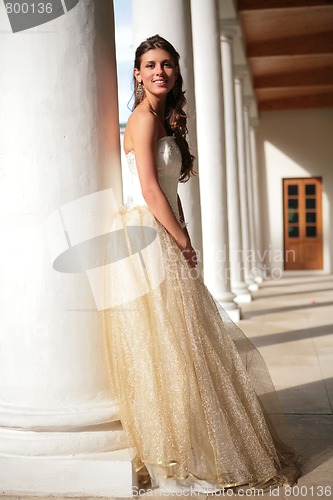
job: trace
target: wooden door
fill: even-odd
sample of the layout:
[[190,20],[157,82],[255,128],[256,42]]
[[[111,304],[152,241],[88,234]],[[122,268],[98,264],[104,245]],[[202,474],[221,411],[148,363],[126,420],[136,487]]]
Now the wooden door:
[[284,270],[318,270],[323,268],[322,207],[322,182],[321,178],[302,178],[292,179],[288,178],[283,180],[284,206]]

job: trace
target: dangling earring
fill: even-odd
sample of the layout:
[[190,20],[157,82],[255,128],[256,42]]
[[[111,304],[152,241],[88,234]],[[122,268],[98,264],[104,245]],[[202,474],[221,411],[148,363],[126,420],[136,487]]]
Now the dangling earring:
[[141,82],[139,82],[137,87],[135,91],[135,94],[138,101],[141,102],[143,98],[144,92],[143,86]]

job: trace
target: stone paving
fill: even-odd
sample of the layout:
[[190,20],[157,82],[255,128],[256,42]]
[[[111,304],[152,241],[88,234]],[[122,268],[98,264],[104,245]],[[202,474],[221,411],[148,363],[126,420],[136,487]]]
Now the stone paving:
[[[279,499],[288,498],[290,493],[301,498],[333,498],[333,318],[333,275],[294,273],[294,277],[289,276],[277,281],[266,281],[254,295],[255,299],[252,303],[243,307],[243,319],[240,326],[263,355],[289,422],[295,445],[303,457],[303,474],[292,491],[279,491]],[[273,496],[265,493],[264,497]]]
[[333,275],[302,273],[300,275],[290,274],[281,280],[265,282],[255,294],[255,300],[250,304],[243,307],[243,315],[242,328],[264,357],[288,420],[295,440],[295,445],[303,457],[303,476],[299,479],[298,485],[290,491],[280,492],[280,498],[287,498],[289,493],[302,498],[333,498],[333,312]]
[[[296,273],[278,280],[265,281],[254,295],[253,302],[242,306],[243,317],[240,326],[262,354],[267,364],[289,422],[295,445],[303,457],[303,474],[295,488],[274,490],[270,492],[253,494],[247,491],[237,495],[230,491],[221,493],[221,497],[238,496],[287,499],[291,497],[303,499],[322,498],[333,498],[333,417],[332,413],[333,401],[333,275],[304,273]],[[148,491],[141,497],[147,498],[151,496],[154,500],[165,499],[167,496],[158,490]],[[191,494],[199,500],[212,497],[215,495]],[[0,498],[11,500],[33,497],[5,497]],[[180,495],[169,495],[175,498]]]

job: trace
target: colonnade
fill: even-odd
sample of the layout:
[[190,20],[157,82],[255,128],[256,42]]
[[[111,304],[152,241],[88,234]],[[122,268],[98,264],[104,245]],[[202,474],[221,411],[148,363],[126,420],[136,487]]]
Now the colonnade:
[[[113,6],[109,0],[81,0],[70,12],[28,32],[12,34],[4,5],[0,5],[2,75],[0,79],[1,221],[2,241],[0,252],[1,287],[0,295],[0,482],[3,491],[15,494],[77,494],[95,496],[131,496],[133,478],[130,450],[120,423],[107,379],[100,317],[85,273],[60,273],[53,269],[50,256],[108,230],[99,226],[94,228],[95,199],[92,195],[111,189],[114,205],[121,203],[121,178]],[[180,186],[185,215],[194,246],[198,251],[205,282],[214,296],[235,320],[239,317],[239,303],[251,300],[250,290],[256,287],[257,251],[260,240],[255,138],[255,122],[250,118],[243,87],[244,71],[234,65],[233,48],[234,38],[241,35],[237,29],[220,29],[217,0],[133,0],[134,42],[136,47],[145,37],[158,33],[171,41],[181,54],[181,68],[188,100],[189,138],[199,176]],[[50,242],[44,222],[55,212],[51,228],[57,237]],[[70,214],[83,214],[76,225]]]

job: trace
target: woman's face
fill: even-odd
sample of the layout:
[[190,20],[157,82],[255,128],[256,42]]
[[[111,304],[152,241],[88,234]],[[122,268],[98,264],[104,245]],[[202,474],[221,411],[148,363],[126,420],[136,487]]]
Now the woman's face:
[[135,69],[134,74],[137,81],[142,83],[145,89],[146,93],[150,93],[160,98],[167,95],[167,93],[173,88],[179,70],[175,66],[174,60],[168,52],[162,49],[152,49],[143,54],[141,61],[140,70]]

